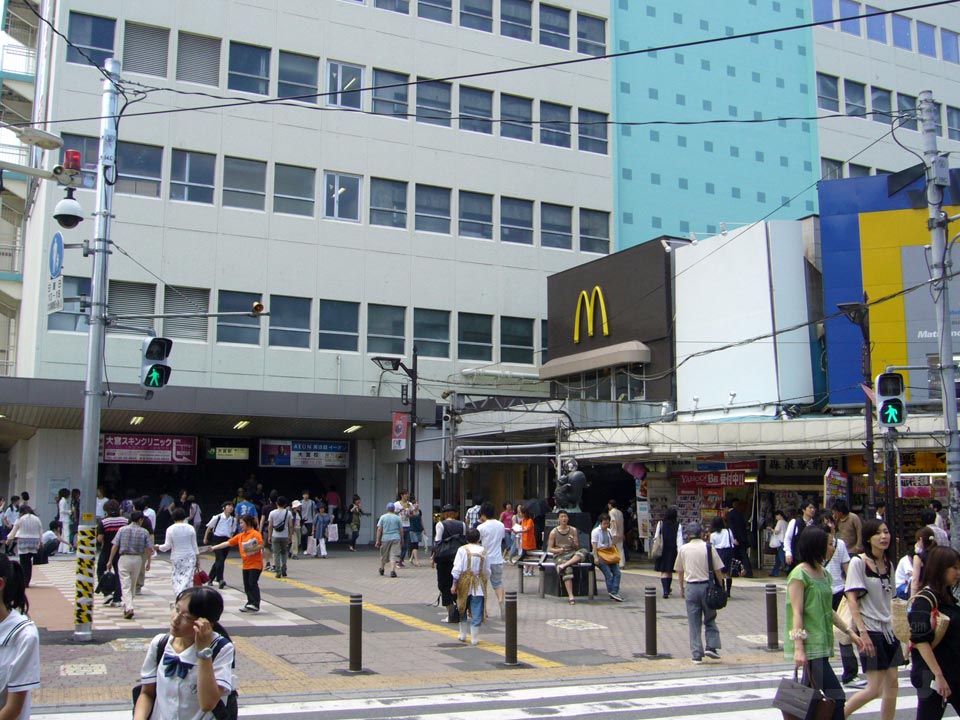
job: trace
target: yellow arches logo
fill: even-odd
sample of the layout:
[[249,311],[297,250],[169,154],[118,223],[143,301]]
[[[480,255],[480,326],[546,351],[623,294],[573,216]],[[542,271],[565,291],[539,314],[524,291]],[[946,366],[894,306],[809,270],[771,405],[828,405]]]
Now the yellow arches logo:
[[608,337],[609,333],[607,314],[605,306],[604,296],[599,286],[594,286],[589,296],[586,290],[581,291],[577,300],[575,321],[574,328],[574,343],[580,343],[580,330],[581,306],[584,305],[586,309],[587,319],[587,333],[591,338],[594,334],[594,322],[595,308],[598,301],[599,303],[603,335]]

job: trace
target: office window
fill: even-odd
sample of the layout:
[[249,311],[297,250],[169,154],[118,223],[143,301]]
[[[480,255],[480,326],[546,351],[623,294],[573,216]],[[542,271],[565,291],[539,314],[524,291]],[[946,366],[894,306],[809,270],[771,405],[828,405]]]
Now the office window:
[[445,23],[452,23],[452,0],[418,0],[417,4],[418,16],[427,19]]
[[220,38],[207,37],[181,31],[178,35],[177,62],[176,80],[181,81],[213,86],[219,86],[221,42]]
[[370,224],[400,228],[407,228],[407,182],[376,178],[371,178],[370,212]]
[[579,108],[578,113],[578,150],[602,154],[607,154],[607,124],[608,118],[606,114]]
[[163,148],[144,144],[119,141],[117,145],[117,177],[114,189],[119,193],[158,198],[160,194],[160,187],[162,175],[162,162]]
[[493,126],[491,121],[493,116],[493,92],[465,86],[460,86],[460,95],[459,121],[461,129],[474,132],[492,134]]
[[[834,17],[834,0],[813,0],[813,18],[815,22],[831,21]],[[834,28],[834,23],[828,23],[820,27]]]
[[[886,44],[887,42],[887,15],[877,15],[866,19],[867,37],[871,40]],[[867,5],[866,9],[868,13],[874,13],[881,12],[882,9]]]
[[[217,317],[217,342],[256,345],[260,345],[260,319],[256,317],[246,316]],[[221,290],[218,297],[217,313],[236,312],[249,312],[255,302],[261,302],[261,294]]]
[[316,104],[319,91],[318,76],[319,58],[285,51],[280,51],[279,55],[278,78],[278,97],[294,97],[303,102]]
[[458,316],[458,356],[460,360],[492,361],[493,349],[492,329],[493,317],[488,315],[461,312]]
[[572,208],[568,206],[557,205],[548,203],[541,203],[541,247],[565,249],[572,249]]
[[95,189],[99,159],[99,138],[89,137],[65,133],[61,134],[64,143],[59,162],[63,162],[63,150],[78,150],[81,157],[81,186],[86,189]]
[[935,133],[938,137],[943,135],[942,116],[942,103],[933,103],[933,115],[935,126]]
[[80,49],[94,62],[102,68],[107,59],[114,56],[114,45],[115,23],[114,19],[102,17],[71,11],[69,16],[68,37],[71,44],[76,46],[79,50],[68,45],[66,57],[67,62],[87,65],[91,62],[81,54]]
[[169,41],[170,29],[161,27],[156,27],[128,21],[125,24],[123,62],[122,66],[124,71],[166,78],[169,54]]
[[[451,125],[451,84],[447,82],[431,81],[429,82],[421,82],[416,87],[416,120],[420,122],[448,127]],[[423,78],[418,78],[418,81],[423,81]]]
[[960,108],[948,106],[947,105],[946,110],[948,137],[949,139],[960,140]]
[[71,331],[88,333],[88,310],[81,310],[79,300],[70,300],[66,298],[77,298],[85,296],[91,297],[90,279],[82,277],[63,276],[63,290],[64,302],[62,311],[47,315],[47,330]]
[[[372,111],[377,114],[398,116],[405,119],[408,113],[408,88],[405,84],[410,80],[408,75],[380,69],[373,69],[373,81],[374,85]],[[396,87],[388,87],[392,85]]]
[[570,148],[570,107],[549,102],[541,101],[540,106],[541,121],[540,130],[540,140],[541,144]]
[[360,221],[360,200],[361,178],[358,176],[332,172],[325,172],[325,206],[324,217],[329,218],[353,221]]
[[534,364],[534,319],[500,316],[500,361],[505,363]]
[[[109,280],[108,303],[110,313],[118,315],[147,315],[156,312],[155,304],[156,300],[156,286],[152,284],[114,280]],[[140,335],[147,334],[154,330],[154,319],[137,318],[123,321],[124,325],[130,325],[137,329],[123,328],[111,325],[107,327],[107,332],[113,334],[127,334]]]
[[872,119],[877,122],[883,123],[888,125],[892,124],[892,95],[891,91],[881,88],[871,87],[871,99]]
[[905,16],[897,14],[892,14],[892,28],[893,46],[908,50],[913,50],[912,39],[912,23],[911,19]]
[[533,137],[532,114],[532,99],[501,93],[500,98],[500,113],[501,117],[500,132],[502,137],[531,141]]
[[270,49],[231,41],[228,72],[228,89],[262,95],[269,95],[269,85]]
[[274,193],[273,212],[313,217],[315,201],[315,183],[316,173],[314,169],[276,163],[274,169]]
[[460,0],[460,26],[468,28],[478,30],[485,32],[492,32],[493,28],[493,5],[492,0]]
[[568,50],[570,46],[570,10],[540,3],[539,10],[540,30],[539,43],[543,45]]
[[917,49],[920,54],[935,58],[937,57],[936,40],[936,28],[932,25],[917,20]]
[[171,200],[212,204],[214,200],[216,156],[212,154],[173,149],[171,159],[171,170],[169,194]]
[[500,34],[504,36],[527,41],[532,40],[532,0],[501,0],[501,11]]
[[266,163],[258,161],[229,157],[225,157],[224,162],[222,203],[224,207],[236,207],[263,211],[265,207],[265,199]]
[[918,125],[917,118],[919,114],[917,107],[917,97],[913,96],[897,93],[897,108],[899,116],[898,126],[912,130],[918,130]]
[[941,28],[941,32],[942,60],[956,64],[960,62],[960,46],[957,45],[960,38],[956,32]]
[[[179,286],[164,286],[163,314],[210,313],[210,290],[205,288],[195,288]],[[184,317],[182,318],[163,318],[162,323],[162,332],[165,337],[193,340],[204,342],[208,341],[209,317]]]
[[609,212],[585,209],[580,209],[580,251],[601,254],[610,254]]
[[533,201],[508,197],[501,197],[501,215],[500,219],[501,241],[531,245],[533,244]]
[[845,79],[844,82],[845,114],[849,115],[860,116],[865,116],[866,112],[866,88],[864,84]]
[[268,342],[270,346],[300,348],[308,349],[310,345],[310,322],[311,302],[310,298],[305,298],[280,295],[271,295],[269,309],[270,313]]
[[414,343],[420,356],[445,359],[449,358],[450,333],[449,329],[450,315],[448,311],[414,308]]
[[383,353],[402,356],[405,354],[405,307],[369,304],[367,310],[367,353]]
[[817,82],[818,108],[834,111],[839,111],[839,82],[837,77],[832,76],[821,73],[817,73]]
[[362,87],[362,77],[363,71],[361,67],[340,62],[328,61],[327,105],[332,106],[357,109],[361,109],[361,94],[358,89]]
[[821,158],[821,179],[828,180],[843,178],[843,162],[841,161],[825,158]]
[[324,350],[331,350],[357,352],[359,342],[359,303],[352,302],[320,299],[319,304],[319,323],[318,348]]
[[409,0],[375,0],[374,5],[377,8],[409,15]]
[[486,239],[493,239],[493,195],[466,191],[459,191],[459,236]]
[[848,175],[850,178],[859,177],[866,177],[870,175],[870,167],[853,163],[848,163]]
[[606,54],[605,35],[605,20],[579,13],[577,13],[577,36],[579,53],[594,56],[601,56]]
[[861,4],[852,0],[839,0],[839,17],[841,18],[840,27],[841,31],[850,34],[859,36],[863,33],[861,27],[862,21],[859,19],[843,19],[846,18],[854,18],[862,13],[861,8]]
[[451,190],[447,188],[417,184],[415,190],[415,230],[423,231],[450,234],[451,208]]
[[548,332],[548,320],[541,320],[540,327],[541,325],[540,352],[540,365],[544,364],[549,360],[548,349],[549,346],[548,341],[549,337]]

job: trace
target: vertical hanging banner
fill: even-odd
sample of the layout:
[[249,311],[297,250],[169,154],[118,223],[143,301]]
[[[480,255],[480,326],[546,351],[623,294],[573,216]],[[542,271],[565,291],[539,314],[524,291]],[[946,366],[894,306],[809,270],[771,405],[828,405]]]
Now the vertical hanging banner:
[[405,412],[392,412],[392,431],[391,450],[405,450],[406,444],[408,430],[409,414]]

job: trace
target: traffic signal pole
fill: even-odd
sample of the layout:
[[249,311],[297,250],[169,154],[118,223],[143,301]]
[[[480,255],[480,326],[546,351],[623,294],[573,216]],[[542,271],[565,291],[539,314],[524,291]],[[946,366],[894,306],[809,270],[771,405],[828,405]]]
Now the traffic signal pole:
[[101,132],[96,184],[95,230],[89,253],[93,255],[89,317],[87,367],[85,380],[80,491],[80,514],[77,538],[75,598],[75,621],[74,638],[79,641],[92,641],[93,597],[95,574],[96,532],[95,519],[95,500],[98,475],[100,429],[103,389],[104,344],[107,315],[108,261],[113,189],[117,139],[116,122],[118,95],[115,83],[120,80],[120,62],[109,57],[105,64],[101,110]]
[[949,185],[948,157],[938,154],[935,116],[936,110],[931,91],[922,91],[919,97],[918,107],[920,112],[924,158],[926,167],[926,188],[929,216],[928,225],[931,235],[931,268],[939,338],[939,365],[946,446],[946,464],[949,493],[949,510],[951,526],[951,545],[960,551],[960,443],[957,430],[958,420],[948,280],[952,263],[947,246],[947,218],[942,209],[944,187]]

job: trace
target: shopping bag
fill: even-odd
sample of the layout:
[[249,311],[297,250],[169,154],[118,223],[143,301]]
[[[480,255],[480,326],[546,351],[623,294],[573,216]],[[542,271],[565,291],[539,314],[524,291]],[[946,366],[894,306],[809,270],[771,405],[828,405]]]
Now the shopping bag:
[[315,537],[309,536],[307,539],[306,550],[306,554],[310,556],[316,555],[317,545],[317,541]]
[[339,541],[339,532],[338,525],[332,522],[327,528],[327,542],[334,543]]
[[781,711],[784,720],[828,720],[832,717],[835,701],[826,697],[820,689],[814,687],[808,671],[810,667],[806,665],[803,680],[798,680],[798,668],[794,668],[793,678],[783,678],[776,692],[773,702],[773,706]]

